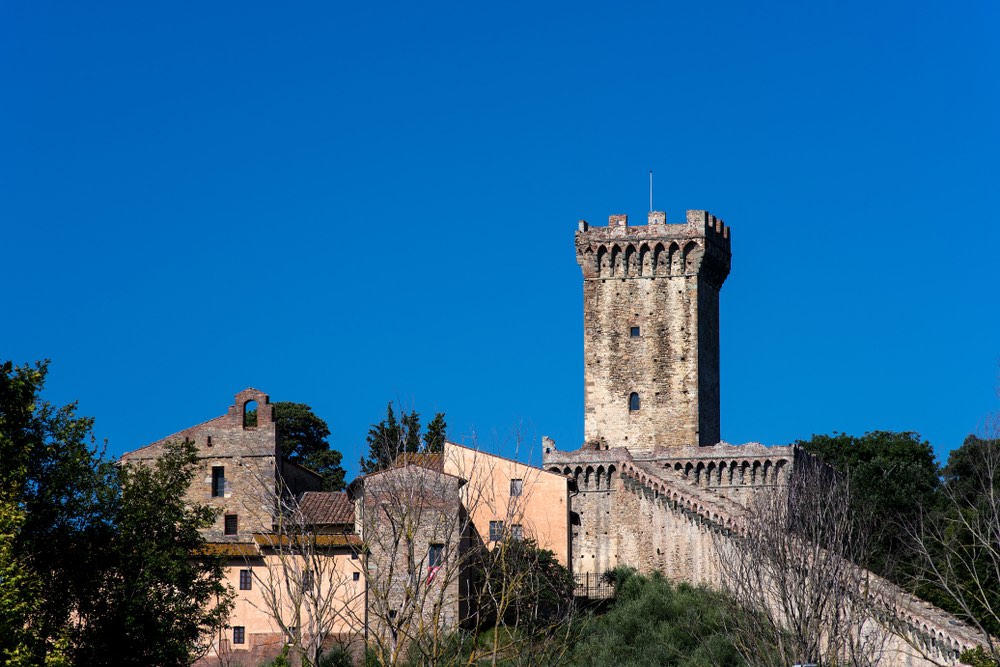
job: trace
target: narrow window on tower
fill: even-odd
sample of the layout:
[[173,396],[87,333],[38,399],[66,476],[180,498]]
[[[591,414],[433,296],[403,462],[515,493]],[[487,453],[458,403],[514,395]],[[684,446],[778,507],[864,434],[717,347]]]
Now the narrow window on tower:
[[225,489],[225,479],[224,466],[212,466],[212,497],[224,497]]
[[632,392],[629,396],[629,411],[632,412],[639,411],[640,407],[640,398],[637,392]]
[[640,327],[638,326],[633,326],[631,327],[630,328],[630,334],[629,334],[631,338],[636,338],[640,337]]

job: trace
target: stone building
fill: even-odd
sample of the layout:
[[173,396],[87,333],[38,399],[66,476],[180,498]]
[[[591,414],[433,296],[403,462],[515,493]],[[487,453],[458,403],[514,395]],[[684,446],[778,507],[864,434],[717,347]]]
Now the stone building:
[[[206,664],[234,655],[254,661],[277,652],[290,634],[310,632],[294,619],[308,599],[285,599],[268,607],[266,590],[292,578],[295,590],[323,591],[334,614],[319,642],[366,640],[397,651],[405,640],[430,628],[452,631],[471,615],[470,575],[466,554],[510,539],[531,538],[556,555],[577,577],[581,597],[596,594],[590,584],[618,565],[661,571],[674,580],[720,585],[720,547],[738,526],[754,493],[783,487],[806,455],[795,448],[721,443],[719,324],[720,290],[730,271],[730,228],[707,211],[688,211],[684,222],[668,223],[663,212],[651,212],[646,225],[630,225],[626,216],[612,215],[606,228],[580,221],[575,242],[583,279],[584,318],[585,443],[577,450],[561,450],[550,438],[543,438],[541,468],[446,442],[443,453],[404,455],[392,468],[354,480],[345,494],[322,493],[319,475],[284,459],[268,396],[252,388],[239,393],[226,414],[126,455],[125,461],[139,463],[157,458],[170,439],[191,439],[198,445],[201,472],[187,498],[220,508],[219,522],[208,532],[209,550],[229,558],[228,574],[238,597],[233,617]],[[927,604],[898,592],[896,606],[911,641],[895,641],[890,665],[954,664],[958,651],[978,642],[971,630]],[[313,537],[308,552],[301,551],[284,527],[290,521]],[[913,652],[911,643],[922,644],[926,650]],[[247,419],[255,407],[257,422]]]
[[268,395],[253,388],[238,393],[224,415],[178,432],[123,456],[122,461],[136,466],[157,460],[169,441],[192,441],[198,450],[198,474],[186,493],[187,500],[219,509],[217,523],[205,531],[207,554],[224,558],[227,580],[237,597],[228,625],[213,639],[211,651],[198,665],[259,664],[275,657],[291,640],[327,647],[340,643],[357,649],[363,641],[404,648],[406,641],[433,628],[454,632],[470,613],[471,572],[467,556],[474,548],[488,548],[508,537],[532,537],[569,565],[569,480],[563,475],[448,442],[439,454],[404,455],[393,468],[356,479],[344,493],[323,492],[320,475],[281,456],[281,435]]
[[[592,585],[605,572],[622,564],[644,572],[661,571],[674,580],[720,586],[720,547],[730,547],[753,495],[765,489],[782,489],[807,454],[793,447],[765,447],[755,443],[735,446],[720,441],[719,296],[731,264],[730,228],[707,211],[688,210],[684,222],[669,225],[663,212],[650,212],[647,224],[631,226],[626,215],[611,215],[607,227],[595,227],[581,220],[574,241],[583,279],[585,415],[585,443],[578,450],[561,451],[551,439],[543,438],[543,468],[570,480],[570,562],[582,596],[592,594]],[[878,585],[891,593],[902,631],[886,644],[887,665],[923,665],[956,662],[959,651],[977,644],[976,634],[955,619],[879,579]]]

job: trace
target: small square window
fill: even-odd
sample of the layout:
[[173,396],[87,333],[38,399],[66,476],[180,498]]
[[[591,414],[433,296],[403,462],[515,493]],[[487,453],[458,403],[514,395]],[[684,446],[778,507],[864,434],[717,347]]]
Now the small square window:
[[511,535],[512,539],[519,541],[523,540],[523,529],[522,525],[515,524],[511,526]]
[[238,531],[238,515],[225,515],[224,522],[224,535],[236,535]]
[[490,541],[493,542],[499,541],[503,538],[504,528],[504,521],[490,521],[489,527],[490,533]]
[[239,644],[241,645],[245,643],[245,626],[233,626],[233,644]]
[[225,475],[223,466],[212,466],[212,497],[224,497],[225,489]]
[[523,479],[510,479],[510,496],[521,496],[523,491]]
[[353,575],[353,581],[359,581],[360,579],[360,573],[358,572],[354,572]]
[[352,551],[351,555],[351,559],[353,560],[357,560],[359,558],[359,554],[355,551]]
[[251,570],[247,569],[241,569],[240,572],[240,590],[252,590],[252,575]]
[[634,326],[630,327],[630,337],[635,338],[641,337],[640,336],[640,327],[638,326]]

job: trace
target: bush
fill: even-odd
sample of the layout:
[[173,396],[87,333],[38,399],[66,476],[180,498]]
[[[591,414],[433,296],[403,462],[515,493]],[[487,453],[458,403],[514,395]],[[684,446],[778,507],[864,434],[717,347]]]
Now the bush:
[[682,667],[738,667],[742,662],[727,633],[728,620],[734,612],[731,602],[724,596],[702,587],[694,587],[685,583],[673,585],[658,572],[647,578],[625,568],[618,568],[607,575],[616,588],[617,600],[609,612],[593,620],[584,639],[578,644],[573,656],[573,665],[615,665],[638,667],[668,665]]

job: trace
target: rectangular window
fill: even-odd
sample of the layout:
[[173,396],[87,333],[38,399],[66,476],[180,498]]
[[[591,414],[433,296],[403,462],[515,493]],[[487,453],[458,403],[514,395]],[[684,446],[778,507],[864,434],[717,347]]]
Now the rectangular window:
[[245,626],[233,626],[233,644],[241,644],[241,645],[245,643]]
[[302,585],[304,589],[309,589],[313,587],[314,581],[314,573],[310,570],[308,570],[303,573],[302,581]]
[[224,535],[236,535],[238,531],[238,519],[237,515],[225,515],[224,522]]
[[444,546],[441,544],[432,544],[429,546],[428,559],[428,568],[435,568],[441,566],[443,561],[443,556]]
[[358,572],[354,572],[353,575],[353,581],[359,581],[360,577],[360,573]]
[[515,524],[511,526],[511,537],[515,540],[519,541],[523,540],[523,529],[522,525]]
[[247,569],[241,569],[240,572],[240,590],[252,590],[252,575],[251,570]]
[[212,497],[223,497],[225,490],[225,481],[224,466],[212,466]]
[[494,542],[502,540],[504,531],[504,521],[490,521],[489,527],[490,531],[490,541]]
[[510,479],[510,496],[521,496],[523,491],[523,479]]
[[630,327],[630,337],[635,338],[641,337],[640,336],[640,327],[636,326],[632,326],[634,327]]

